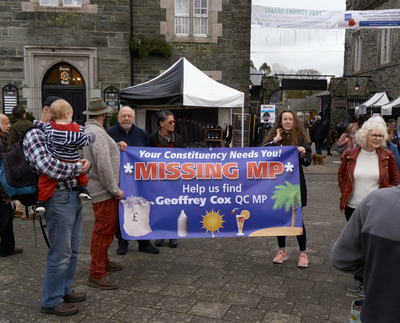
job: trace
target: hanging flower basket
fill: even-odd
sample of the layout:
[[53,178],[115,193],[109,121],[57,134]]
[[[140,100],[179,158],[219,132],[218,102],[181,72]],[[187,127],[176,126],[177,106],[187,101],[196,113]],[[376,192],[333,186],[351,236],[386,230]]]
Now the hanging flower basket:
[[142,35],[138,36],[140,37],[134,38],[130,38],[130,46],[131,52],[138,54],[140,58],[145,59],[151,54],[161,55],[163,57],[167,58],[171,56],[171,45],[167,43],[163,37],[157,38],[148,38]]

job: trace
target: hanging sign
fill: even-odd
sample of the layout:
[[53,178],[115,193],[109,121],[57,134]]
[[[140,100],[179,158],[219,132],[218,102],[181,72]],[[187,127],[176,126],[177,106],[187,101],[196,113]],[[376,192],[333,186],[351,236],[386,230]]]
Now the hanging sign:
[[281,89],[284,90],[315,90],[326,91],[327,89],[327,80],[305,79],[282,79],[282,84]]
[[270,7],[256,5],[252,5],[251,23],[257,25],[270,28],[286,28],[309,29],[351,29],[374,28],[400,28],[400,9],[377,10],[363,11],[331,11],[323,10],[301,9]]
[[360,11],[349,11],[341,12],[340,17],[338,24],[338,28],[354,29],[373,28],[400,28],[400,9],[391,9],[389,10],[382,10]]
[[15,106],[19,103],[18,92],[18,91],[17,87],[11,84],[8,84],[2,88],[3,108],[3,113],[7,115],[13,114],[12,113],[12,111]]

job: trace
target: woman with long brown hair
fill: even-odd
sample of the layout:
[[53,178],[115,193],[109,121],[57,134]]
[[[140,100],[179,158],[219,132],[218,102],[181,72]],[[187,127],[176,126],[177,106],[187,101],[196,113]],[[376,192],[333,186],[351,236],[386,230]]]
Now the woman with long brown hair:
[[[308,136],[300,119],[294,111],[290,109],[283,109],[279,114],[275,125],[268,133],[265,139],[263,146],[296,146],[299,154],[300,176],[301,206],[305,207],[307,203],[307,189],[303,170],[302,166],[308,167],[311,163],[311,148],[308,141]],[[298,267],[303,268],[308,267],[308,258],[306,252],[306,231],[303,220],[303,234],[298,236],[297,237],[300,250],[300,255],[298,261]],[[272,262],[280,264],[287,259],[286,244],[286,236],[277,236],[278,240],[279,250]]]

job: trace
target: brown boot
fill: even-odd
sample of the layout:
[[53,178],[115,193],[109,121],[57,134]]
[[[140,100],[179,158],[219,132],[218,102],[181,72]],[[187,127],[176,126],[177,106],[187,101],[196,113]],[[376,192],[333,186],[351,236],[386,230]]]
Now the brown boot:
[[41,310],[42,313],[47,314],[52,314],[60,316],[65,316],[72,315],[78,312],[78,307],[75,306],[71,304],[64,302],[62,302],[62,303],[56,306],[49,308],[42,307]]
[[20,218],[25,214],[23,212],[19,211],[15,210],[17,211],[14,211],[14,217],[16,218]]
[[76,292],[72,290],[70,293],[64,296],[64,302],[73,303],[84,301],[86,298],[86,293],[76,293]]
[[120,288],[118,282],[109,280],[109,278],[107,277],[102,278],[98,279],[94,278],[93,277],[89,275],[88,284],[88,286],[105,290],[112,290]]
[[122,270],[122,263],[118,262],[120,263],[114,262],[109,262],[106,266],[106,271],[117,271]]
[[27,215],[29,216],[23,215],[22,214],[21,219],[24,220],[33,220],[34,218],[36,219],[40,219],[40,215],[35,215],[31,213],[32,214]]
[[21,247],[15,247],[13,251],[8,253],[0,254],[0,257],[5,257],[19,254],[23,252],[23,248]]

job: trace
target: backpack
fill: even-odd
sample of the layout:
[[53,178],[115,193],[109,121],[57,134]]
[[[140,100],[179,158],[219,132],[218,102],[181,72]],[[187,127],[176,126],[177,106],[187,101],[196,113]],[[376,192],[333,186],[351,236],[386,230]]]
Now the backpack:
[[37,127],[30,127],[25,132],[24,137],[15,144],[9,147],[5,152],[1,154],[0,163],[0,181],[5,191],[10,197],[13,200],[19,200],[23,205],[27,206],[36,205],[36,201],[38,189],[38,183],[39,175],[33,172],[31,168],[25,159],[23,149],[23,140],[27,132],[31,129]]

